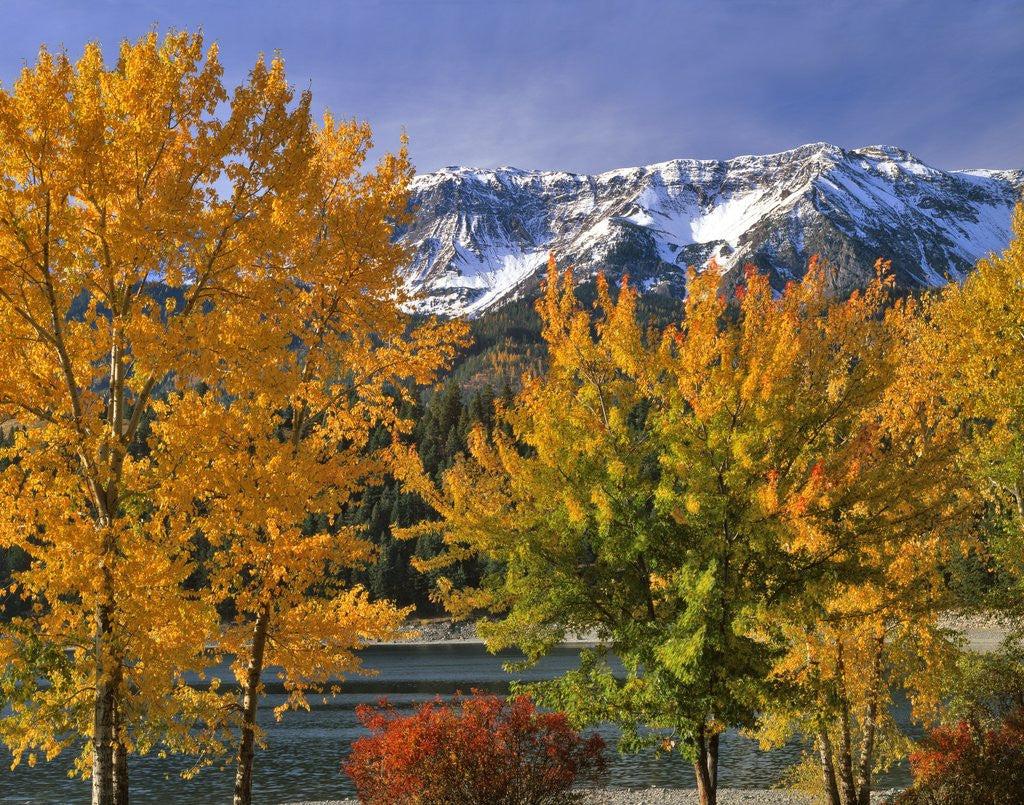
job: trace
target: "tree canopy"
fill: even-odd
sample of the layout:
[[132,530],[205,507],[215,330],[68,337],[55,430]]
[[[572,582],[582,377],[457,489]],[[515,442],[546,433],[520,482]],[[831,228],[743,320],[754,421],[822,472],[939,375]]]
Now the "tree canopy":
[[[244,81],[229,93],[216,50],[193,33],[151,34],[123,44],[111,65],[95,43],[77,60],[45,50],[0,97],[0,402],[0,420],[17,424],[0,479],[0,545],[27,553],[29,568],[13,573],[10,587],[34,607],[4,628],[0,664],[19,680],[0,731],[17,756],[52,755],[83,735],[95,802],[126,801],[126,753],[146,750],[156,741],[193,751],[207,710],[182,680],[186,670],[203,668],[208,642],[242,651],[244,640],[220,631],[217,605],[230,595],[242,623],[272,602],[290,614],[295,642],[284,627],[269,656],[307,666],[311,681],[352,663],[350,651],[363,637],[384,635],[399,615],[355,590],[331,591],[318,581],[327,567],[367,556],[351,529],[321,537],[301,532],[305,509],[334,512],[380,463],[359,450],[376,423],[401,430],[388,389],[430,379],[461,338],[461,324],[411,323],[398,270],[406,255],[390,235],[408,211],[407,184],[411,171],[404,148],[363,169],[372,141],[366,124],[312,115],[310,94],[293,92],[280,59],[258,59]],[[209,591],[194,590],[197,536],[220,545]],[[31,669],[39,644],[73,652],[73,662]],[[253,734],[251,719],[242,719],[243,739]]]
[[412,469],[408,476],[444,515],[440,527],[450,551],[428,567],[482,552],[501,568],[474,590],[440,589],[455,613],[484,608],[493,616],[479,627],[492,650],[518,645],[534,660],[571,633],[595,628],[603,646],[625,664],[626,680],[618,679],[596,653],[562,680],[532,686],[547,704],[567,709],[582,723],[613,721],[624,729],[624,745],[676,747],[693,758],[702,796],[711,803],[716,789],[718,734],[728,726],[751,726],[792,652],[807,650],[799,625],[820,622],[848,602],[851,588],[880,590],[923,557],[932,569],[937,536],[961,511],[948,471],[955,451],[954,431],[921,415],[919,397],[898,386],[902,307],[885,314],[889,299],[884,267],[867,290],[840,301],[827,296],[824,267],[812,262],[806,277],[776,299],[766,279],[750,269],[735,301],[720,296],[717,272],[691,273],[684,319],[679,325],[646,331],[637,323],[635,290],[624,283],[616,299],[601,282],[595,314],[579,305],[571,276],[559,273],[552,262],[540,310],[550,364],[497,417],[508,430],[478,428],[470,437],[470,455],[444,474],[439,492]]

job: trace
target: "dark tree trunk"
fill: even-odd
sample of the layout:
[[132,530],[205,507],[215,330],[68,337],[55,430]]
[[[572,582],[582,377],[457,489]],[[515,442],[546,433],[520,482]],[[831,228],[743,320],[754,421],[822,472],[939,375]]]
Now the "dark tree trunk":
[[115,744],[114,753],[112,791],[114,805],[129,805],[129,788],[127,754],[126,746],[119,739]]
[[243,720],[235,780],[233,805],[251,805],[252,778],[255,744],[256,716],[260,690],[260,678],[263,668],[264,657],[269,620],[269,607],[265,604],[258,612],[253,628],[252,648],[246,675],[243,685]]
[[817,740],[824,789],[829,805],[842,805],[836,779],[835,769],[833,763],[833,747],[826,727],[821,722],[818,733]]
[[877,639],[873,660],[871,685],[869,693],[869,700],[865,715],[860,753],[858,775],[858,798],[857,805],[870,805],[870,797],[872,785],[873,753],[874,740],[877,728],[877,719],[878,699],[880,694],[882,681],[882,658],[884,643],[884,636]]
[[715,775],[713,780],[710,772],[711,764],[711,759],[708,749],[704,726],[695,738],[697,754],[694,764],[700,805],[716,805],[717,799],[717,736],[711,739],[715,743],[714,756]]
[[117,678],[117,688],[119,692],[115,701],[113,727],[113,740],[112,797],[114,805],[129,805],[129,786],[127,756],[123,723],[123,711],[124,705],[121,694],[123,679],[123,658],[119,658]]
[[[112,607],[108,600],[96,605],[95,616],[96,620],[94,646],[96,661],[94,707],[92,781],[92,805],[113,805],[113,743],[117,682],[114,666],[115,658],[112,649]],[[104,571],[107,576],[110,571]]]
[[842,644],[840,643],[837,655],[837,677],[839,684],[840,716],[839,744],[839,780],[842,805],[856,805],[857,801],[853,775],[850,714],[850,710],[845,681],[845,669]]

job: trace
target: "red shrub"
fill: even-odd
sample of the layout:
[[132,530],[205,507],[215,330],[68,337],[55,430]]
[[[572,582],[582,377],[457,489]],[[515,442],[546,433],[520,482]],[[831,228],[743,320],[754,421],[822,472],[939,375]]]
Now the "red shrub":
[[1024,713],[1019,713],[992,729],[985,729],[965,722],[933,730],[922,743],[922,748],[911,755],[910,761],[915,780],[914,786],[896,800],[903,805],[1018,805],[1024,802]]
[[561,713],[539,713],[528,696],[506,699],[474,691],[471,697],[456,696],[449,704],[438,699],[418,706],[413,715],[402,717],[383,699],[378,708],[361,705],[356,713],[372,734],[356,741],[344,769],[355,783],[360,802],[370,805],[558,805],[578,800],[571,787],[578,781],[595,784],[605,771],[604,742],[596,735],[584,740]]

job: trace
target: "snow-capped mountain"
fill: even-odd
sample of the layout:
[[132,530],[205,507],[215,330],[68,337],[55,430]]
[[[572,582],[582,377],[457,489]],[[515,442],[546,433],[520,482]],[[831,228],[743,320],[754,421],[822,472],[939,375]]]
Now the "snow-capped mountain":
[[947,172],[930,167],[899,147],[877,146],[848,150],[821,142],[774,155],[740,157],[726,161],[679,160],[593,175],[518,170],[448,168],[413,179],[414,223],[398,235],[414,252],[408,271],[409,284],[424,293],[423,310],[476,315],[505,300],[534,290],[551,251],[561,265],[573,264],[580,279],[602,270],[614,277],[627,272],[644,288],[683,294],[687,266],[706,266],[714,257],[727,285],[737,282],[740,266],[750,263],[769,273],[777,287],[802,274],[809,257],[817,253],[833,266],[838,291],[865,284],[877,257],[891,259],[897,282],[904,286],[931,286],[965,275],[979,258],[1003,249],[1010,239],[1012,209],[1024,189],[1024,171],[973,170]]

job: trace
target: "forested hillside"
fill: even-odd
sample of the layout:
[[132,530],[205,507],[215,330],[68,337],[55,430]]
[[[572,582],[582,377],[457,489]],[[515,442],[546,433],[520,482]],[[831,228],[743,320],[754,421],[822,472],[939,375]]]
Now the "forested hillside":
[[[538,374],[545,365],[545,350],[534,297],[514,300],[471,321],[472,342],[461,351],[453,368],[415,407],[405,406],[401,413],[416,423],[410,438],[432,478],[438,479],[466,449],[466,436],[477,423],[492,426],[496,400],[511,401],[525,374]],[[419,615],[440,614],[441,608],[429,599],[437,575],[417,572],[409,562],[413,556],[432,558],[441,548],[433,538],[402,542],[392,537],[392,526],[406,527],[431,516],[431,512],[414,492],[402,491],[391,477],[367,489],[336,524],[324,516],[308,517],[305,528],[315,532],[343,525],[361,526],[365,537],[379,547],[376,558],[361,569],[348,570],[348,581],[362,583],[376,599],[390,599],[401,605],[415,605]],[[681,315],[681,301],[657,293],[644,296],[639,315],[652,326],[661,326]],[[5,588],[12,570],[26,568],[27,556],[16,547],[0,550],[0,589]],[[478,582],[480,567],[460,566],[448,574],[460,582]],[[4,617],[22,612],[25,603],[17,596],[7,596]],[[590,304],[596,296],[593,281],[580,287],[580,297]],[[141,427],[135,451],[145,454],[148,429]],[[8,431],[0,437],[9,443],[14,435]],[[156,285],[158,299],[163,289]],[[380,443],[369,444],[371,452]],[[387,438],[381,430],[376,438]]]
[[[430,594],[437,580],[437,574],[418,572],[411,564],[412,557],[433,558],[444,548],[438,537],[426,537],[414,540],[395,539],[392,528],[404,528],[435,516],[416,493],[403,490],[395,479],[388,478],[379,485],[369,487],[358,502],[350,506],[344,518],[344,524],[361,526],[365,537],[377,546],[376,559],[363,568],[350,571],[348,581],[365,585],[375,599],[389,599],[401,606],[414,605],[419,616],[439,614],[443,608],[431,601]],[[469,394],[453,379],[431,395],[427,404],[403,412],[417,422],[411,438],[426,470],[435,481],[454,464],[455,458],[466,450],[467,434],[478,424],[492,427],[497,399],[509,404],[512,399],[512,391],[507,383],[499,392],[488,384]],[[460,564],[444,572],[458,584],[479,583],[482,569],[477,562]],[[325,519],[309,526],[328,530],[332,524]],[[380,430],[374,439],[386,439],[384,432]]]
[[[447,379],[416,408],[403,411],[417,423],[412,438],[427,473],[436,481],[466,449],[467,434],[479,423],[493,427],[496,402],[510,404],[525,374],[539,374],[547,357],[534,298],[514,300],[471,321],[472,344],[463,350]],[[416,605],[418,615],[438,614],[443,610],[429,598],[439,572],[422,574],[411,566],[412,557],[434,558],[443,548],[436,534],[407,542],[393,538],[392,527],[404,528],[435,515],[415,492],[401,490],[398,482],[390,479],[366,491],[358,503],[350,507],[344,522],[365,527],[365,536],[378,546],[377,559],[362,570],[351,571],[350,580],[365,585],[376,598],[388,598],[401,605]],[[662,326],[682,315],[682,302],[656,293],[644,296],[638,315],[649,326]],[[464,563],[445,571],[459,586],[478,583],[483,568],[474,563]],[[589,305],[597,298],[593,281],[581,286],[579,296]]]

